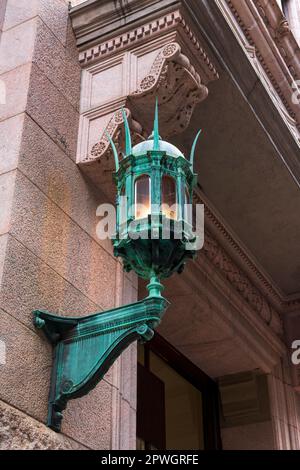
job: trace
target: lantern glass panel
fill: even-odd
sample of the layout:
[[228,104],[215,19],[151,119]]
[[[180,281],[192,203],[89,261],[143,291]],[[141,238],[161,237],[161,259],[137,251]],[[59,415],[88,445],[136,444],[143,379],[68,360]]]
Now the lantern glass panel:
[[150,182],[150,177],[146,175],[143,175],[137,179],[135,183],[135,218],[138,219],[144,218],[151,214],[151,204],[150,187],[151,180]]
[[162,181],[162,214],[166,216],[167,218],[172,219],[177,219],[177,210],[176,189],[176,185],[175,180],[171,177],[167,176],[163,176]]

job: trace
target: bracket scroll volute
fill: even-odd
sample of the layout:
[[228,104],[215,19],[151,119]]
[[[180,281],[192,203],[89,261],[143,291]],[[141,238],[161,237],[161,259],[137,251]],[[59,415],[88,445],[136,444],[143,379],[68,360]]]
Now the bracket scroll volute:
[[[117,110],[111,117],[108,123],[100,135],[100,139],[97,143],[93,145],[89,153],[84,160],[78,163],[82,169],[97,186],[101,187],[102,192],[106,195],[109,200],[113,202],[116,191],[115,185],[113,181],[112,175],[115,170],[115,164],[113,155],[108,136],[108,134],[115,143],[119,156],[119,161],[122,157],[122,152],[124,148],[124,122],[122,110]],[[124,107],[125,112],[132,132],[133,140],[134,144],[144,140],[142,127],[132,117],[131,111],[128,107]]]
[[182,54],[180,45],[176,42],[172,42],[163,47],[156,57],[149,72],[140,82],[137,90],[128,96],[128,106],[131,110],[133,115],[138,117],[139,122],[149,135],[151,131],[152,118],[148,111],[154,109],[155,101],[158,97],[160,108],[160,130],[164,138],[181,133],[187,128],[190,122],[195,106],[202,101],[208,96],[208,88],[202,83],[200,75],[195,69],[186,55]]

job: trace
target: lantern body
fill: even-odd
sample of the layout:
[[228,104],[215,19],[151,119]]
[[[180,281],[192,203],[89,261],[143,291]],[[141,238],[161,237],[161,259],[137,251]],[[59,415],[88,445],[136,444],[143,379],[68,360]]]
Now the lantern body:
[[169,276],[174,272],[181,272],[187,259],[195,257],[195,250],[191,249],[191,244],[196,240],[185,204],[192,201],[192,194],[197,178],[192,169],[195,147],[200,133],[198,133],[192,147],[190,161],[187,161],[181,152],[171,144],[160,140],[158,132],[158,103],[156,103],[153,138],[139,144],[132,148],[130,132],[126,115],[123,109],[125,132],[125,149],[126,155],[119,163],[118,152],[111,138],[107,135],[112,147],[116,168],[115,178],[117,189],[117,205],[116,234],[113,240],[114,254],[122,258],[125,270],[134,270],[140,277],[151,280],[147,287],[149,294],[144,300],[87,316],[64,317],[40,310],[34,311],[34,323],[36,327],[44,330],[46,336],[54,348],[54,366],[52,372],[48,408],[48,426],[59,433],[64,410],[69,400],[83,396],[91,390],[101,379],[115,360],[129,344],[136,340],[150,341],[168,306],[168,301],[161,296],[163,288],[160,280]]
[[169,277],[173,272],[181,272],[187,259],[195,257],[195,251],[187,248],[188,244],[195,242],[195,238],[185,205],[192,200],[193,188],[197,178],[191,169],[191,164],[175,146],[161,140],[158,143],[159,150],[153,150],[155,143],[151,138],[133,147],[131,154],[121,160],[119,168],[115,175],[115,179],[117,186],[117,219],[116,236],[113,240],[114,254],[121,257],[126,271],[134,270],[141,278],[150,279],[153,275],[160,279]]

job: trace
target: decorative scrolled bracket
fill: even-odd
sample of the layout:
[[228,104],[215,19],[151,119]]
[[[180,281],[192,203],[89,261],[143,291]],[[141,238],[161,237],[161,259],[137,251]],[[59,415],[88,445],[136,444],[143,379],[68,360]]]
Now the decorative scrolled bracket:
[[54,359],[49,396],[47,425],[56,432],[60,432],[63,411],[66,407],[69,400],[83,396],[96,386],[117,358],[130,344],[136,340],[143,342],[150,340],[154,333],[153,329],[157,327],[168,306],[168,301],[161,296],[160,290],[151,282],[148,287],[150,296],[141,301],[107,311],[89,315],[84,317],[61,317],[48,312],[38,310],[34,312],[34,323],[36,327],[43,330],[47,338],[54,348]]
[[151,130],[151,116],[149,120],[149,109],[154,109],[155,100],[158,99],[160,106],[160,126],[162,133],[165,138],[182,132],[187,128],[189,124],[196,105],[206,99],[208,95],[208,88],[202,81],[201,77],[192,64],[187,56],[182,53],[180,45],[176,42],[172,42],[167,44],[160,50],[153,63],[149,72],[141,81],[138,86],[137,90],[130,94],[126,104],[134,116],[138,116],[139,123],[148,134]]
[[[124,141],[123,131],[124,125],[124,118],[122,110],[118,110],[113,114],[103,132],[100,141],[95,144],[92,148],[90,154],[85,158],[84,162],[89,162],[102,157],[106,154],[110,155],[112,153],[109,140],[107,136],[109,135],[116,144],[117,148],[120,154]],[[143,131],[141,126],[132,117],[131,112],[128,107],[124,107],[124,111],[128,120],[130,127],[133,131],[133,144],[138,143],[144,139],[142,135]]]
[[[187,129],[197,104],[205,100],[208,95],[208,83],[219,78],[218,73],[205,52],[195,40],[194,45],[198,44],[196,48],[196,56],[191,53],[190,58],[184,53],[188,53],[185,47],[183,52],[179,42],[173,41],[163,45],[160,49],[148,50],[150,57],[146,60],[147,64],[143,66],[136,61],[139,56],[138,51],[128,52],[128,63],[126,67],[137,72],[138,82],[132,76],[126,87],[130,94],[119,96],[117,102],[112,102],[110,106],[105,102],[97,112],[92,108],[85,116],[82,122],[89,126],[93,124],[93,130],[99,118],[99,135],[94,142],[94,131],[81,133],[84,144],[80,144],[77,162],[81,169],[105,195],[111,203],[115,198],[115,188],[112,176],[115,170],[114,156],[109,141],[109,136],[115,144],[119,160],[123,159],[122,150],[125,141],[124,128],[124,115],[121,109],[114,110],[115,106],[122,105],[130,128],[133,146],[147,139],[152,130],[153,116],[153,111],[157,98],[160,109],[160,128],[161,134],[164,138],[179,134]],[[128,76],[127,71],[124,67],[124,75]]]
[[[182,54],[180,45],[174,41],[164,46],[157,55],[148,73],[140,82],[136,90],[126,97],[124,108],[132,133],[134,144],[141,141],[151,132],[152,116],[148,109],[153,109],[157,98],[160,105],[160,125],[162,133],[166,137],[183,132],[189,125],[195,106],[207,98],[208,94],[208,89],[186,55]],[[86,165],[96,160],[102,161],[105,155],[111,155],[110,145],[107,134],[115,141],[118,149],[122,147],[124,137],[122,132],[124,120],[122,112],[119,110],[114,113],[103,131],[100,139],[91,149],[90,153],[82,160],[81,164]],[[132,116],[138,116],[138,123]]]

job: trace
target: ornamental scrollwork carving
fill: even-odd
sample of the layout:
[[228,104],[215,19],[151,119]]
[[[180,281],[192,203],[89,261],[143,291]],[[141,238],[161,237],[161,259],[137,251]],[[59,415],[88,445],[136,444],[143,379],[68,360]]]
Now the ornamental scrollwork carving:
[[[149,72],[140,82],[136,90],[126,98],[125,109],[132,132],[134,143],[140,142],[147,135],[151,133],[153,120],[153,116],[149,113],[149,109],[154,109],[154,101],[158,98],[160,109],[160,131],[164,138],[184,131],[188,126],[196,104],[204,100],[208,94],[208,89],[202,82],[200,77],[186,55],[182,54],[179,43],[173,42],[167,44],[159,51],[150,68]],[[107,134],[109,134],[116,144],[117,150],[121,149],[123,140],[123,120],[122,113],[119,109],[111,117],[98,142],[94,144],[86,158],[82,163],[111,157],[111,150]]]
[[[111,155],[111,150],[108,135],[113,139],[116,145],[118,151],[121,153],[121,149],[123,145],[123,118],[122,111],[118,110],[113,114],[104,130],[103,131],[99,141],[92,146],[90,153],[87,157],[85,161],[90,161],[99,160],[106,155],[108,160]],[[130,110],[127,108],[123,108],[129,121],[130,125],[133,130],[133,143],[137,143],[143,140],[142,133],[142,129],[140,125],[135,121],[132,118]],[[110,170],[113,171],[113,164]],[[111,159],[111,163],[113,163],[113,159]]]
[[165,138],[184,131],[188,126],[194,110],[195,106],[206,98],[208,94],[208,88],[202,83],[200,75],[196,71],[187,56],[181,53],[181,49],[178,43],[172,42],[163,47],[156,57],[148,73],[140,82],[136,91],[129,95],[130,108],[139,121],[149,134],[151,130],[148,109],[152,109],[156,98],[159,100],[161,121],[160,126],[162,134]]

